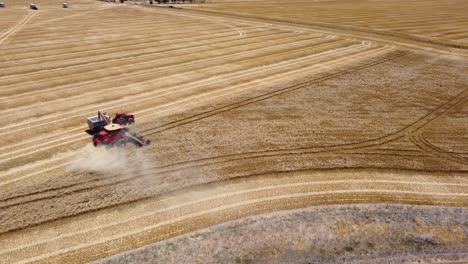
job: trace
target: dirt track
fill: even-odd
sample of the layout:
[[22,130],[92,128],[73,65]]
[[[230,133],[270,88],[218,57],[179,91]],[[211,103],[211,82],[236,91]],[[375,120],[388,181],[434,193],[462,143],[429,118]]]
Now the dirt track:
[[[373,203],[382,202],[467,207],[468,142],[467,138],[468,64],[465,49],[433,44],[407,37],[406,27],[398,39],[384,35],[368,39],[328,27],[318,28],[281,21],[286,18],[271,12],[271,20],[235,17],[203,12],[121,5],[82,0],[67,10],[50,0],[39,2],[39,12],[25,10],[26,1],[10,4],[11,9],[0,9],[0,74],[0,113],[5,124],[0,130],[0,258],[9,261],[90,261],[185,233],[254,214],[324,204]],[[124,110],[137,114],[137,129],[154,142],[146,149],[96,150],[90,146],[84,120],[98,110],[110,111]],[[424,11],[414,15],[415,30],[424,30]],[[210,12],[217,8],[238,12],[229,4],[206,5]],[[453,18],[462,22],[438,30],[457,30],[464,20],[461,12]],[[439,36],[436,41],[460,41],[461,34],[444,39]],[[371,20],[352,21],[353,27]],[[105,160],[97,168],[94,160]],[[115,165],[110,157],[124,163]],[[429,39],[436,29],[423,36]],[[283,13],[296,12],[293,7]]]

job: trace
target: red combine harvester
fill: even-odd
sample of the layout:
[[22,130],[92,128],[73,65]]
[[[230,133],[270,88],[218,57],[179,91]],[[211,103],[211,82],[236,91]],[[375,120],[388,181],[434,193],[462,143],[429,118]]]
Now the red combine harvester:
[[135,132],[132,132],[127,126],[134,123],[135,121],[134,115],[121,112],[117,112],[115,117],[111,120],[109,116],[105,113],[98,112],[98,115],[90,117],[87,120],[89,128],[86,132],[93,136],[93,142],[94,146],[104,145],[107,146],[114,146],[123,147],[128,143],[132,143],[139,147],[150,145],[150,140],[146,139],[142,136]]

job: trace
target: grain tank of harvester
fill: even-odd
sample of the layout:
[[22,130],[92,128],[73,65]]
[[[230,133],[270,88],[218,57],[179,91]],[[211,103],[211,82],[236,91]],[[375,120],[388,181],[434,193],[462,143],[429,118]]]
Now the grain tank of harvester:
[[136,146],[141,147],[149,145],[150,141],[137,133],[129,129],[128,126],[134,123],[135,119],[134,115],[121,112],[117,112],[114,118],[111,119],[104,111],[104,113],[98,112],[98,115],[89,117],[88,116],[87,121],[89,128],[86,132],[93,136],[93,142],[94,146],[98,146],[102,145],[107,146],[113,146],[122,147],[129,143],[135,144]]

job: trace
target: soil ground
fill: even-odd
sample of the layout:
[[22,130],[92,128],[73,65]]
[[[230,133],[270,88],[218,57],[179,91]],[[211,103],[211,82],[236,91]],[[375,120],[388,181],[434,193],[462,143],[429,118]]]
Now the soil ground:
[[[0,11],[0,112],[5,125],[0,130],[0,259],[10,262],[84,262],[96,260],[154,243],[150,248],[130,252],[128,256],[136,261],[153,256],[175,262],[192,260],[198,245],[185,245],[184,241],[201,240],[207,253],[227,231],[231,235],[219,244],[227,245],[258,227],[258,235],[278,234],[277,238],[264,240],[261,248],[274,248],[291,231],[290,241],[305,239],[307,251],[281,251],[276,261],[333,261],[328,251],[320,253],[309,247],[320,230],[310,229],[310,235],[298,236],[297,228],[311,221],[323,226],[323,219],[343,220],[343,228],[352,228],[365,216],[379,223],[385,218],[381,214],[395,213],[381,239],[391,242],[399,219],[403,219],[400,240],[386,248],[375,246],[375,252],[366,257],[392,261],[415,261],[442,256],[444,260],[467,261],[466,211],[468,203],[468,52],[462,39],[468,34],[466,27],[468,4],[454,0],[450,5],[428,0],[412,2],[407,10],[401,10],[402,1],[303,1],[288,5],[267,1],[209,3],[202,5],[153,6],[135,2],[123,4],[78,0],[65,9],[55,0],[42,0],[37,11],[27,10],[28,2],[16,0]],[[153,142],[144,148],[94,148],[86,132],[86,119],[99,110],[113,112],[121,110],[136,114],[136,130]],[[410,223],[412,214],[419,215],[435,226],[417,238],[410,248],[403,249],[404,241],[414,238],[415,226]],[[236,261],[234,251],[221,251],[202,260],[215,262],[224,257]],[[344,257],[354,261],[367,261],[352,245]],[[271,251],[254,253],[252,261],[270,262]],[[239,261],[249,261],[248,247],[239,246]],[[448,230],[441,246],[436,246],[440,233],[453,224],[461,227]],[[175,248],[185,251],[187,260],[177,258],[169,251]],[[368,232],[358,225],[354,240]],[[278,228],[292,219],[298,224]],[[238,232],[231,232],[233,226],[246,227]],[[411,204],[398,207],[381,203]],[[349,246],[337,241],[339,250]],[[422,255],[416,246],[418,242],[425,251]],[[153,255],[166,246],[165,254]]]

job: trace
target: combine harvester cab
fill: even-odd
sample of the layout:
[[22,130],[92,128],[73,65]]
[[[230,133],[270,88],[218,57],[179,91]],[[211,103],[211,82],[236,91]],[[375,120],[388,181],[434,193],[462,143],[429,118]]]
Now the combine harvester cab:
[[98,115],[90,117],[87,120],[89,128],[86,132],[93,136],[93,145],[98,146],[102,145],[107,146],[111,146],[122,147],[129,143],[135,144],[136,146],[141,147],[146,146],[150,144],[150,140],[147,139],[135,132],[130,130],[126,125],[133,124],[135,121],[134,115],[121,112],[117,112],[116,116],[111,120],[109,116],[105,113],[98,112]]

